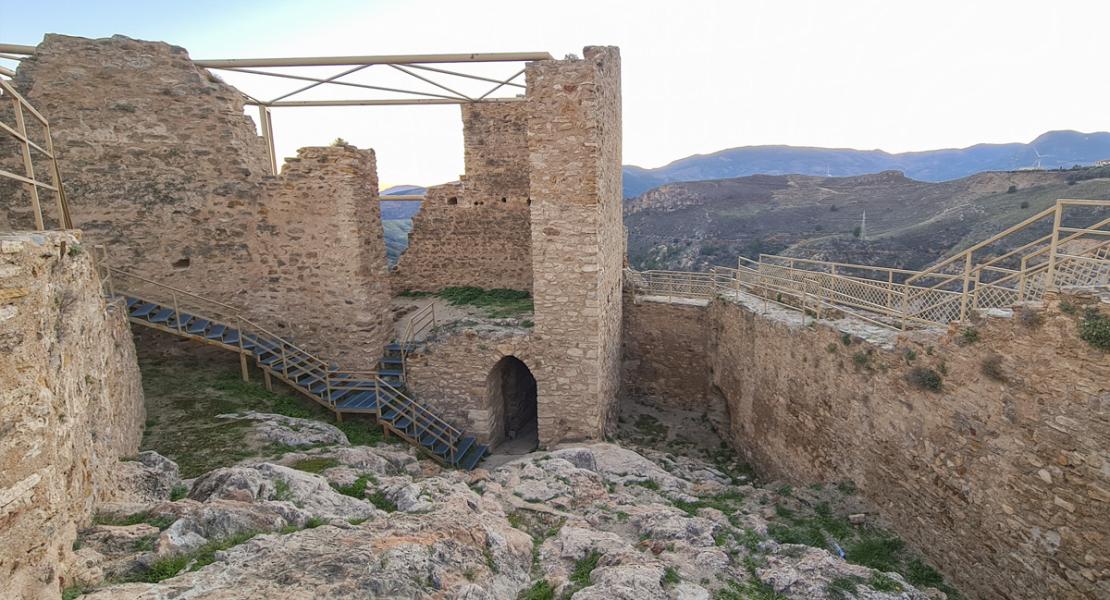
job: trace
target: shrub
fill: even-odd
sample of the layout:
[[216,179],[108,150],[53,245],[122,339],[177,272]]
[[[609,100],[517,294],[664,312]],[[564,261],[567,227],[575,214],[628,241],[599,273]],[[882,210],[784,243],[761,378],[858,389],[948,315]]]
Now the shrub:
[[672,566],[665,567],[665,570],[661,582],[665,584],[675,585],[681,582],[681,577],[677,569]]
[[968,345],[973,344],[979,341],[980,337],[978,330],[970,327],[964,329],[957,340],[958,345]]
[[981,372],[990,379],[1001,382],[1005,382],[1006,378],[1002,369],[1002,356],[992,353],[982,359],[981,364]]
[[904,350],[903,355],[907,362],[913,362],[917,357],[917,353],[913,350],[908,348]]
[[363,474],[358,477],[351,485],[331,485],[335,490],[341,494],[361,499],[365,498],[365,493],[368,483],[376,483],[376,479],[373,475],[367,474]]
[[942,387],[943,381],[941,375],[935,371],[931,369],[923,367],[918,367],[911,370],[907,375],[907,381],[913,386],[917,388],[932,391],[940,391]]
[[1024,209],[1028,209],[1029,207],[1030,206],[1028,201],[1024,201],[1020,203],[1020,208]]
[[[1010,185],[1006,192],[1009,194],[1013,194],[1017,192],[1017,186],[1015,185]],[[1024,203],[1022,204],[1028,204],[1026,203],[1022,202]]]
[[377,490],[368,499],[375,507],[388,513],[396,512],[397,508],[396,504],[386,496],[383,491]]
[[555,596],[554,588],[553,589],[546,579],[535,582],[532,587],[524,591],[518,596],[518,600],[554,600]]
[[177,501],[185,498],[188,492],[188,487],[182,484],[177,484],[172,488],[170,496],[170,501]]
[[1070,315],[1075,314],[1076,310],[1075,306],[1069,302],[1065,301],[1061,301],[1059,304],[1059,307],[1062,313]]
[[858,351],[853,354],[852,358],[853,362],[856,366],[860,367],[864,366],[868,364],[870,360],[870,354],[862,351]]
[[1092,346],[1103,351],[1110,351],[1110,316],[1099,314],[1095,309],[1088,309],[1080,324],[1080,338]]
[[842,333],[840,340],[844,346],[850,346],[852,343],[852,336],[847,333]]
[[601,554],[596,551],[591,551],[587,556],[577,561],[569,578],[570,582],[581,588],[590,584],[590,576],[598,564]]

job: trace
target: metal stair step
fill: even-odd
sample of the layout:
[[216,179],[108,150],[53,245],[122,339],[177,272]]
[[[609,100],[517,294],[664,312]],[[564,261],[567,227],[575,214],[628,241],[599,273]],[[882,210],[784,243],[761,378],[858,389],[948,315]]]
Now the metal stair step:
[[462,436],[456,444],[456,451],[455,460],[453,464],[458,465],[461,459],[463,459],[472,446],[476,443],[476,438],[472,436]]
[[139,318],[143,318],[148,315],[158,307],[158,305],[151,303],[145,303],[140,305],[129,315],[132,317]]
[[159,311],[153,316],[149,318],[150,322],[154,323],[158,323],[169,322],[170,318],[176,312],[171,308],[164,308]]
[[208,339],[219,340],[221,339],[226,328],[226,326],[222,324],[213,324],[211,328],[207,332],[206,336]]
[[188,326],[187,331],[188,333],[199,334],[203,333],[207,329],[210,324],[210,321],[203,319],[196,319]]
[[457,463],[459,467],[465,470],[473,470],[485,455],[488,451],[488,446],[484,445],[477,445],[472,448],[469,453],[461,458]]

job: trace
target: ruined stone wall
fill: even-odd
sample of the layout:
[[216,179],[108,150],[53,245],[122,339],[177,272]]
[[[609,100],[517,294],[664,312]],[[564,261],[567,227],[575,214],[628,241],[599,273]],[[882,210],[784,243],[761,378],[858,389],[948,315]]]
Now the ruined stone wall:
[[89,524],[95,503],[112,500],[117,488],[111,478],[120,458],[137,453],[145,420],[141,382],[124,308],[104,301],[89,253],[72,232],[0,234],[0,517],[0,596],[7,598],[58,598],[62,587],[73,582],[68,570],[74,561],[73,546],[78,528]]
[[528,150],[526,140],[526,104],[521,102],[462,105],[466,173],[461,181],[430,188],[420,210],[414,218],[408,246],[391,276],[395,290],[437,291],[445,287],[462,286],[532,290],[532,274]]
[[537,354],[543,359],[536,373],[539,391],[539,422],[541,446],[564,440],[599,438],[613,425],[619,386],[621,302],[620,286],[624,244],[621,216],[621,146],[620,56],[615,47],[588,47],[582,60],[541,61],[528,64],[528,149],[531,162],[532,240]]
[[[726,398],[731,419],[731,443],[765,474],[802,483],[851,479],[898,531],[971,596],[985,598],[1093,598],[1110,596],[1110,555],[1098,549],[1110,547],[1110,419],[1110,359],[1077,337],[1077,316],[1062,313],[1054,298],[1038,318],[990,318],[976,327],[978,342],[961,344],[961,331],[938,337],[922,333],[900,336],[884,346],[854,339],[846,347],[842,332],[827,326],[801,327],[796,318],[775,321],[733,303],[716,302],[709,307],[712,380]],[[907,380],[915,368],[930,368],[944,377],[940,392],[919,389]],[[1071,297],[1073,306],[1086,302]]]
[[500,443],[504,438],[504,406],[491,398],[488,378],[491,371],[503,357],[513,356],[525,363],[534,374],[540,363],[532,348],[532,334],[523,331],[493,333],[461,328],[438,336],[423,348],[410,356],[407,365],[407,385],[419,402],[456,427],[476,436],[481,443]]
[[251,313],[277,333],[295,340],[308,340],[345,368],[371,368],[393,334],[389,284],[380,209],[374,151],[345,146],[302,148],[297,157],[286,161],[279,179],[268,181],[263,195],[265,202],[258,212],[255,238],[250,245],[258,266],[259,286],[250,294]]
[[[342,147],[304,149],[277,178],[268,175],[268,153],[251,120],[243,114],[243,94],[192,63],[183,48],[119,37],[95,40],[49,34],[32,57],[22,62],[15,81],[31,103],[50,120],[75,225],[84,231],[86,245],[106,244],[110,263],[144,277],[241,308],[261,325],[330,360],[341,360],[344,367],[370,367],[389,333],[382,323],[388,304],[388,282],[373,154]],[[0,190],[0,225],[25,226],[31,222],[26,200]],[[170,301],[165,291],[120,278],[121,287],[144,288],[156,300]],[[186,306],[199,313],[205,306]]]
[[707,312],[704,303],[693,301],[687,304],[642,300],[626,295],[623,316],[622,392],[625,396],[669,407],[690,410],[704,410],[709,403],[710,382],[708,348],[709,332]]

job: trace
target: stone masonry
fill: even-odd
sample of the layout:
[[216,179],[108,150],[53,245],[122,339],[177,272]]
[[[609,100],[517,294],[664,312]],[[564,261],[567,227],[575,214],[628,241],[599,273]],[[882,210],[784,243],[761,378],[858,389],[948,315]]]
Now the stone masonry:
[[[717,300],[708,307],[697,335],[706,336],[708,367],[690,371],[691,379],[704,378],[725,397],[731,425],[724,432],[731,443],[763,474],[799,484],[852,480],[909,542],[927,556],[964,591],[978,598],[1101,598],[1110,595],[1110,554],[1096,550],[1110,546],[1110,421],[1110,359],[1078,338],[1076,315],[1061,312],[1056,298],[1049,298],[1048,306],[1025,318],[987,318],[974,326],[979,340],[968,344],[957,326],[946,334],[919,332],[893,336],[880,344],[864,341],[823,321],[814,327],[802,327],[795,312],[784,320],[759,314],[758,307]],[[659,302],[626,304],[628,339],[660,340],[643,328],[660,328],[665,335],[677,309]],[[638,352],[626,364],[626,377],[661,371],[674,366],[673,347],[652,342],[651,351]],[[923,390],[909,382],[914,369],[931,369],[943,377],[940,391]],[[1069,297],[1072,306],[1092,305],[1091,299]],[[647,390],[669,389],[665,378]]]
[[449,286],[468,286],[532,290],[532,274],[528,151],[526,139],[526,102],[462,105],[466,173],[461,181],[429,188],[420,211],[414,218],[408,246],[391,277],[395,290],[437,291]]
[[[87,245],[105,244],[111,263],[135,274],[240,308],[258,324],[348,368],[372,366],[390,333],[388,280],[373,154],[347,147],[305,149],[287,163],[280,178],[269,176],[267,150],[243,110],[244,96],[203,69],[196,68],[183,48],[119,37],[96,40],[49,34],[30,59],[22,61],[15,81],[31,103],[50,120],[75,225],[84,231]],[[0,228],[18,229],[32,222],[22,194],[0,194]],[[155,299],[169,301],[163,289]]]
[[528,148],[531,164],[531,215],[535,310],[535,349],[541,363],[533,372],[538,382],[540,446],[563,440],[595,439],[603,436],[614,425],[620,370],[621,284],[624,241],[621,211],[621,111],[619,51],[614,47],[587,47],[581,60],[541,61],[528,64]]
[[62,587],[73,582],[70,569],[76,567],[73,545],[78,528],[89,525],[95,504],[114,499],[113,471],[120,458],[137,453],[145,419],[140,375],[123,306],[105,303],[90,255],[73,232],[0,233],[0,493],[0,598],[58,598]]

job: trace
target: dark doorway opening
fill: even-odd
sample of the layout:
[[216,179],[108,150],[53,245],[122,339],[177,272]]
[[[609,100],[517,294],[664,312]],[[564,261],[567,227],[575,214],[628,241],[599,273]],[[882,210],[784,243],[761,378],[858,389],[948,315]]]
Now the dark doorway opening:
[[493,432],[493,441],[499,453],[528,453],[538,446],[537,399],[537,382],[524,362],[512,356],[505,356],[490,371],[487,380],[491,402],[494,410],[499,412],[498,430]]

